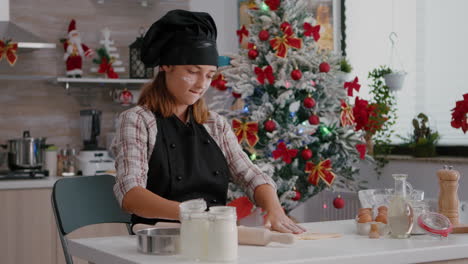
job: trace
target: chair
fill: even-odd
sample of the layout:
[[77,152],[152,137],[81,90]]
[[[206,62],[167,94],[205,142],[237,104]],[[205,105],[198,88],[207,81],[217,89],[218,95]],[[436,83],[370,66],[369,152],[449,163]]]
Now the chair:
[[126,223],[130,235],[131,233],[131,216],[123,211],[120,207],[113,193],[113,187],[115,183],[115,177],[110,175],[101,175],[99,176],[84,176],[60,179],[54,184],[52,194],[52,205],[57,225],[59,235],[67,264],[73,264],[72,257],[68,252],[66,235],[79,228],[90,225],[104,223]]

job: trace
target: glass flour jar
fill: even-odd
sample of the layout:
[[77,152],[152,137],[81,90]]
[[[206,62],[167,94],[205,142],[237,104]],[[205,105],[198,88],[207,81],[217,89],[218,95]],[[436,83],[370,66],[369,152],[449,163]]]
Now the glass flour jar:
[[208,220],[208,213],[206,212],[207,206],[206,202],[202,199],[196,199],[187,201],[181,203],[179,207],[180,211],[181,228],[180,229],[180,251],[182,256],[188,259],[197,260],[205,259],[207,254],[207,238],[209,221]]
[[413,219],[413,227],[411,233],[412,235],[419,234],[426,234],[426,231],[419,226],[418,221],[418,217],[423,214],[429,212],[429,207],[427,203],[425,201],[421,200],[420,201],[414,200],[410,200],[410,203],[412,207],[414,216]]
[[207,242],[207,253],[206,260],[209,261],[223,262],[228,261],[233,261],[237,259],[238,251],[238,234],[236,222],[237,218],[236,213],[236,208],[229,206],[214,206],[209,208],[209,230]]

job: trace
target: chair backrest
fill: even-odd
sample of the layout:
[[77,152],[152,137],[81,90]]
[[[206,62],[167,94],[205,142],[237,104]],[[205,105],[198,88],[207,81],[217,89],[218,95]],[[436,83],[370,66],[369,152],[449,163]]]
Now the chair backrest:
[[104,223],[125,223],[130,234],[131,215],[123,211],[120,207],[113,193],[113,187],[115,183],[115,177],[110,175],[100,175],[98,176],[84,176],[60,179],[54,184],[52,194],[52,206],[55,216],[60,239],[62,244],[66,261],[69,264],[73,263],[72,259],[68,252],[65,236],[71,232],[77,229],[88,225]]

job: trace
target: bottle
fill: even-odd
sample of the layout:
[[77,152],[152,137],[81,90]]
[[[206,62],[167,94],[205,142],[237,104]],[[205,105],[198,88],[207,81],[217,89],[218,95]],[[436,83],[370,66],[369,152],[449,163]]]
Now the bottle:
[[206,202],[202,199],[195,199],[182,202],[179,207],[180,211],[181,228],[180,229],[180,251],[182,256],[187,259],[199,261],[206,258],[207,252],[208,217],[208,213],[206,212],[207,206]]
[[70,148],[68,144],[65,150],[63,159],[62,176],[75,176],[76,174],[76,149],[72,148]]
[[391,237],[396,238],[408,238],[413,226],[413,211],[411,207],[406,198],[406,184],[407,174],[393,174],[392,177],[394,178],[395,182],[394,194],[390,201],[388,212],[388,223],[390,228],[390,232]]
[[236,208],[231,206],[212,206],[209,210],[209,230],[207,242],[207,253],[206,260],[209,261],[219,262],[234,261],[237,259],[238,249],[238,232],[236,222],[237,218],[236,213]]

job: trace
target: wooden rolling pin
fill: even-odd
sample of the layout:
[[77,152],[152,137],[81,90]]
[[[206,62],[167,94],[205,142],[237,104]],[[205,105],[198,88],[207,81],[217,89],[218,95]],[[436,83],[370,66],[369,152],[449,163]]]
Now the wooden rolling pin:
[[295,235],[288,233],[281,233],[273,232],[266,228],[258,228],[254,227],[238,226],[238,243],[242,245],[254,245],[265,246],[272,242],[276,242],[284,244],[293,244],[295,241]]

